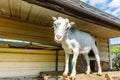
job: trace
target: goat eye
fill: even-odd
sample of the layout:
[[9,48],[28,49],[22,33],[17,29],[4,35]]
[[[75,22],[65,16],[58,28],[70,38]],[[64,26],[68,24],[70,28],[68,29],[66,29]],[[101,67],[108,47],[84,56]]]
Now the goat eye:
[[58,25],[54,24],[54,27],[57,28],[57,26]]
[[65,24],[68,25],[68,22]]

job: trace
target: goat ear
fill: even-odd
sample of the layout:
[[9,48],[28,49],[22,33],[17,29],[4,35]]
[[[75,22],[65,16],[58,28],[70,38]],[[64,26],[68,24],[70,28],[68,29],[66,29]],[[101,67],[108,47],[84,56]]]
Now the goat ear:
[[69,19],[67,18],[64,19],[68,22],[69,22]]
[[57,19],[54,15],[52,18],[54,21],[57,20]]
[[70,22],[70,24],[71,26],[75,24],[75,22]]

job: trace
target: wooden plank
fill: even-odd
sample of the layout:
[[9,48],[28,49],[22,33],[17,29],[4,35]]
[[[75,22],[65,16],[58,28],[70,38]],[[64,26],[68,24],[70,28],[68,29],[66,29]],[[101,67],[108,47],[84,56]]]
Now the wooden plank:
[[36,25],[20,22],[19,22],[11,20],[0,18],[1,23],[0,24],[0,29],[1,27],[0,31],[1,29],[0,34],[1,38],[5,38],[16,39],[29,41],[42,42],[47,43],[47,42],[56,44],[54,40],[53,39],[53,33],[51,29],[49,28],[41,27]]
[[100,60],[106,62],[110,63],[109,62],[109,57],[104,56],[106,57],[101,56],[103,57],[100,56]]
[[29,49],[25,49],[11,48],[0,48],[0,53],[11,53],[24,54],[55,54],[57,52],[54,50],[43,50]]
[[35,55],[31,54],[33,55],[27,54],[11,54],[7,53],[9,54],[5,53],[7,54],[1,53],[0,54],[0,61],[5,62],[14,62],[12,61],[17,62],[37,62],[41,61],[48,62],[49,61],[50,62],[55,61],[55,56],[53,55]]
[[[38,24],[39,24],[44,21],[43,20],[43,19],[45,15],[45,9],[41,7],[39,7],[39,13],[37,17],[35,18],[34,22]],[[46,23],[48,21],[47,19]],[[47,11],[46,10],[46,12],[47,12]],[[51,12],[50,11],[50,13],[51,13]]]
[[[8,69],[0,70],[0,75],[1,73],[0,78],[5,77],[3,78],[8,77],[12,77],[25,76],[38,76],[40,71],[54,71],[54,67],[49,67],[45,66],[47,67],[38,68],[34,68],[20,69],[9,69],[11,68]],[[7,75],[6,76],[6,74],[7,74]]]
[[[55,67],[55,62],[0,62],[0,66],[1,64],[0,69],[8,69],[9,71],[9,68],[13,68],[14,70],[14,68],[19,69],[25,69],[29,68],[34,69],[35,68],[39,68],[48,67],[46,66],[51,67],[53,67],[51,66]],[[63,62],[59,62],[59,66],[61,67],[65,65],[64,64]],[[50,66],[50,64],[51,64],[51,65]]]
[[9,48],[9,45],[7,44],[0,44],[0,48]]
[[107,38],[103,38],[97,37],[96,39],[100,42],[107,42],[108,39]]
[[39,6],[36,5],[32,5],[30,14],[28,20],[33,23],[36,18],[37,16],[38,18],[39,10],[40,10]]
[[21,7],[20,5],[21,9],[20,18],[24,21],[26,21],[28,17],[31,6],[32,5],[24,1],[21,1]]
[[0,25],[2,29],[2,27],[11,28],[12,31],[12,27],[14,31],[14,29],[21,30],[27,31],[25,30],[29,31],[36,32],[49,34],[53,34],[53,31],[49,28],[44,27],[31,24],[27,23],[19,22],[7,19],[0,18],[0,23],[1,21]]
[[[109,38],[115,36],[115,35],[118,36],[120,35],[119,31],[117,31],[103,27],[101,27],[101,26],[90,23],[87,22],[87,25],[86,23],[81,25],[80,27],[78,24],[78,28],[81,30],[89,32],[94,36],[100,37],[103,38]],[[102,34],[100,33],[104,33],[104,35]],[[78,22],[78,21],[77,20],[77,22]],[[113,35],[113,33],[114,33],[114,34]]]
[[[25,54],[21,53],[13,52],[15,53],[10,53],[4,52],[6,53],[0,52],[0,61],[5,62],[3,61],[8,62],[14,62],[12,61],[17,62],[37,62],[41,61],[46,62],[50,62],[54,61],[55,62],[56,61],[56,57],[55,54],[51,53],[47,54],[49,53],[42,53],[42,52],[38,54],[37,52],[37,54],[33,53],[23,53]],[[62,62],[60,61],[64,62],[64,55],[60,55],[59,54],[58,61]]]
[[[21,61],[21,62],[28,61],[26,62],[34,61],[32,62],[39,61],[55,61],[56,60],[56,56],[54,55],[56,55],[56,51],[52,50],[42,50],[28,49],[21,49],[15,48],[17,49],[13,48],[0,48],[0,57],[1,57],[0,61],[9,61],[7,62],[16,61],[14,62]],[[64,61],[64,54],[59,52],[59,58],[58,56],[59,61]]]
[[15,17],[19,18],[20,12],[20,8],[21,0],[9,0],[10,8],[12,16]]
[[98,46],[108,47],[108,42],[102,42],[98,44],[100,45]]
[[1,14],[3,15],[10,16],[10,13],[8,0],[0,0],[0,10],[2,11]]
[[[39,20],[37,19],[39,18],[35,19],[35,21],[38,20],[41,25],[46,25],[48,27],[52,27],[53,26],[52,23],[53,25],[52,16],[60,16],[58,12],[52,11],[48,9],[40,7],[39,10],[40,8],[39,17],[40,17]],[[42,10],[42,11],[41,12],[41,10]]]
[[[10,39],[21,40],[25,41],[36,42],[48,44],[55,44],[56,46],[56,42],[52,39],[46,38],[48,37],[44,38],[34,36],[30,36],[17,34],[10,33],[0,32],[0,38]],[[19,36],[19,37],[18,38],[18,36]]]
[[107,47],[101,47],[103,46],[99,47],[99,51],[102,52],[107,52],[108,54],[109,50]]
[[[55,34],[44,35],[47,33],[43,32],[45,33],[41,32],[41,30],[38,31],[40,32],[37,32],[26,30],[21,29],[17,28],[8,27],[4,26],[0,26],[0,32],[6,32],[16,34],[23,35],[34,36],[41,37],[45,38],[43,37],[47,38],[45,37],[50,38]],[[19,30],[19,31],[18,32],[18,30]],[[51,36],[50,37],[50,35],[51,35]]]
[[[55,71],[55,68],[54,70],[55,67],[49,67],[45,66],[47,67],[38,68],[34,68],[20,69],[10,69],[10,68],[6,70],[4,69],[3,71],[1,68],[0,72],[1,76],[0,74],[0,78],[11,77],[15,77],[22,76],[26,77],[27,76],[38,76],[39,74],[39,72],[48,71]],[[62,71],[64,70],[59,70]],[[6,76],[6,74],[7,74],[7,75]]]
[[[30,76],[30,75],[34,76],[38,76],[39,74],[39,72],[48,71],[55,71],[55,62],[0,62],[0,66],[1,64],[0,69],[0,75],[1,73],[0,77],[8,77],[23,76]],[[62,62],[59,62],[60,65],[58,67],[59,71],[63,71],[63,67],[64,69],[63,64]]]
[[59,55],[65,55],[65,54],[64,50],[60,50],[58,51]]
[[39,32],[40,30],[47,33],[51,33],[50,29],[51,31],[51,29],[47,27],[45,27],[38,25],[40,26],[32,24],[23,22],[20,22],[13,20],[2,18],[0,18],[0,23],[1,21],[0,25],[3,26],[14,28],[16,28],[26,30],[34,31]]

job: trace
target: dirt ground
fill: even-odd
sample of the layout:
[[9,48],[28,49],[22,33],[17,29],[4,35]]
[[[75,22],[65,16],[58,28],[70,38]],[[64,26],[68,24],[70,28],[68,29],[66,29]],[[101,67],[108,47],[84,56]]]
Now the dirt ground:
[[[91,73],[92,74],[86,75],[87,74],[81,73],[76,75],[75,80],[120,80],[120,71],[108,71],[108,72],[103,72],[103,74],[101,76],[97,75],[97,73]],[[69,79],[69,76],[67,78],[63,78],[61,74],[63,74],[61,73],[59,74],[57,73],[58,75],[55,74],[55,71],[54,74],[51,75],[49,74],[47,76],[44,76],[44,80],[71,80]],[[52,72],[51,73],[52,73]],[[55,74],[55,75],[54,74]]]
[[0,80],[40,80],[39,77],[32,77],[28,76],[30,77],[12,77],[0,78]]
[[104,73],[100,76],[96,74],[98,73],[89,74],[89,75],[84,74],[80,74],[76,75],[76,76],[75,80],[120,80],[120,71],[118,72],[114,71],[116,72],[102,72]]

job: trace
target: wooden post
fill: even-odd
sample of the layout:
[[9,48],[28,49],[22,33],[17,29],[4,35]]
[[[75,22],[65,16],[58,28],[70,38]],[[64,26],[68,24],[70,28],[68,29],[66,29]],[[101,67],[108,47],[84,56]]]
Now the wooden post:
[[112,56],[111,49],[111,45],[110,40],[108,40],[109,48],[109,55],[110,67],[111,71],[113,67],[112,64]]
[[58,49],[56,49],[56,71],[58,71]]
[[72,60],[73,56],[74,55],[70,54],[69,65],[69,71],[72,72]]

